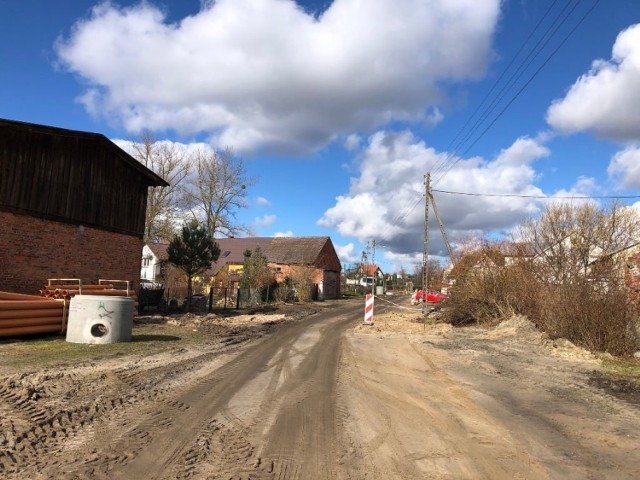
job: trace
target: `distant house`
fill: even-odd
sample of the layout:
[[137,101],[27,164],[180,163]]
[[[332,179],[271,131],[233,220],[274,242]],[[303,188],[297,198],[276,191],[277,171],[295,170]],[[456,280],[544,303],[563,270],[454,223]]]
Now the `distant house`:
[[624,268],[622,274],[624,278],[624,282],[629,292],[629,299],[636,305],[636,309],[640,310],[640,242],[631,245],[613,254],[616,255],[621,255],[624,260]]
[[221,251],[219,258],[212,266],[212,274],[217,285],[233,288],[237,287],[241,277],[244,261],[244,252],[248,250],[253,251],[259,247],[268,262],[269,266],[273,269],[276,281],[282,282],[297,269],[303,267],[311,269],[313,281],[316,286],[318,299],[330,299],[338,297],[340,293],[340,278],[341,264],[330,237],[255,237],[215,239]]
[[440,292],[447,293],[449,288],[455,285],[457,279],[465,275],[482,276],[498,269],[505,268],[522,261],[535,261],[536,256],[531,245],[523,242],[503,242],[487,248],[480,248],[466,254],[455,263],[446,267],[443,272],[443,279]]
[[249,237],[239,238],[232,237],[228,238],[220,238],[214,239],[220,249],[220,254],[218,260],[212,264],[211,273],[214,278],[215,286],[228,288],[232,291],[238,288],[239,286],[244,264],[244,252],[248,250],[253,252],[258,247],[264,255],[273,238],[269,237]]
[[78,131],[0,119],[0,290],[36,294],[48,278],[77,278],[86,283],[97,283],[98,278],[129,280],[133,289],[138,287],[148,188],[152,186],[168,186],[165,181],[101,134]]
[[156,242],[151,242],[144,245],[142,255],[141,273],[140,276],[141,282],[151,285],[163,284],[165,280],[163,276],[163,268],[164,264],[168,259],[168,255],[167,251],[169,243],[165,241],[160,241]]
[[524,242],[504,242],[499,245],[499,252],[503,257],[504,265],[511,265],[519,261],[535,259],[535,253],[532,245]]
[[385,275],[379,266],[374,264],[367,265],[361,264],[356,271],[356,280],[358,284],[363,285],[370,286],[374,283],[379,279],[383,279]]
[[602,264],[606,268],[610,266],[612,262],[619,269],[618,272],[619,277],[628,290],[630,300],[636,307],[640,311],[640,242],[634,242],[629,245],[607,254],[601,256],[590,263],[589,269],[598,269]]

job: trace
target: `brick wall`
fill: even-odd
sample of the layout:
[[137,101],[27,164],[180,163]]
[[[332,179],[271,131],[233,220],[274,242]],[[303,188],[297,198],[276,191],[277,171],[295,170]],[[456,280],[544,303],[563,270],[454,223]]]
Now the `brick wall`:
[[625,283],[629,290],[630,299],[639,311],[640,309],[640,252],[635,252],[627,257],[625,264],[626,267],[625,272]]
[[68,224],[0,211],[0,291],[6,291],[35,294],[46,282],[47,278],[79,278],[85,283],[97,283],[98,279],[119,279],[133,281],[132,287],[137,290],[139,285],[143,240],[137,237],[82,226]]
[[341,264],[334,247],[331,241],[329,239],[323,247],[320,253],[316,262],[316,266],[324,270],[328,270],[338,272],[342,270]]
[[[279,268],[280,270],[275,274],[275,278],[277,282],[282,282],[292,275],[296,269],[301,267],[283,264],[269,263],[269,267],[273,269]],[[311,276],[312,281],[317,284],[323,281],[323,277],[324,271],[318,268],[308,267],[312,269]]]

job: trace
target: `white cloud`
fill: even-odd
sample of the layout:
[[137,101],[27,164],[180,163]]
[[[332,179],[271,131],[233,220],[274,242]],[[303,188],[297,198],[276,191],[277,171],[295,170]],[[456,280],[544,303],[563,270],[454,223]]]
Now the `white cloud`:
[[610,163],[607,171],[609,175],[616,183],[618,188],[640,188],[640,148],[636,146],[631,146],[615,154]]
[[[203,152],[212,154],[214,151],[210,144],[200,142],[184,143],[168,140],[158,140],[153,143],[154,147],[165,149],[175,153],[175,155],[179,155],[186,159],[193,154]],[[133,156],[135,155],[134,141],[121,139],[112,139],[111,141],[117,145],[122,149]]]
[[578,206],[582,204],[597,204],[598,202],[592,198],[593,196],[599,194],[601,189],[594,177],[579,176],[571,187],[567,189],[562,188],[549,195],[548,199],[544,205],[548,206],[553,203],[560,204],[565,204],[568,202],[574,206]]
[[346,149],[351,151],[359,149],[362,139],[359,135],[355,134],[349,134],[344,143],[344,145]]
[[547,120],[550,125],[565,133],[573,133],[581,131],[590,131],[602,137],[626,142],[640,140],[640,66],[640,24],[635,24],[619,34],[613,47],[611,61],[597,60],[593,62],[591,71],[583,75],[573,84],[564,98],[554,101],[547,111]]
[[256,217],[254,220],[254,225],[258,228],[269,226],[276,222],[277,218],[278,217],[274,214],[267,214],[261,217]]
[[491,57],[491,40],[500,12],[501,0],[402,0],[336,0],[318,17],[308,14],[292,0],[219,0],[202,3],[201,11],[178,22],[169,24],[164,13],[147,1],[125,9],[108,2],[93,8],[90,16],[76,23],[68,36],[58,39],[56,49],[61,65],[81,78],[88,87],[80,99],[89,111],[122,122],[128,131],[172,129],[186,136],[207,131],[214,143],[241,151],[263,148],[284,151],[306,151],[324,146],[339,135],[372,129],[394,120],[433,121],[436,110],[429,110],[443,100],[437,86],[446,81],[479,78]]
[[349,263],[359,263],[361,259],[361,252],[357,252],[353,243],[349,243],[343,246],[335,244],[334,245],[337,254],[342,264]]
[[286,232],[277,232],[272,236],[277,237],[293,237],[294,235],[292,231],[290,230]]
[[417,252],[409,254],[406,253],[402,254],[390,251],[384,253],[384,258],[391,266],[389,271],[384,273],[400,273],[401,270],[404,270],[405,274],[414,274],[418,268],[421,268],[422,264],[422,252]]
[[[320,226],[336,229],[341,235],[355,237],[363,244],[375,238],[380,246],[394,255],[409,255],[402,258],[406,261],[422,250],[424,214],[424,173],[436,170],[447,158],[446,154],[437,152],[408,132],[397,133],[377,132],[369,140],[360,160],[360,176],[352,179],[349,192],[337,197],[335,205],[327,210],[318,222]],[[534,185],[537,175],[531,164],[550,153],[548,149],[532,138],[520,138],[491,161],[480,158],[451,158],[455,163],[445,176],[433,174],[433,189],[486,194],[542,195],[541,190]],[[434,195],[451,241],[458,242],[470,237],[507,229],[538,211],[539,205],[530,198],[449,195],[435,191]],[[447,255],[432,211],[431,216],[431,249],[432,254]]]
[[[555,192],[549,197],[587,197],[592,196],[597,192],[599,188],[595,179],[592,177],[579,176],[575,183],[568,189],[561,189]],[[565,198],[560,198],[561,202],[567,199]]]
[[269,207],[271,206],[271,202],[267,199],[264,197],[260,196],[256,198],[256,203],[258,206],[265,207]]
[[444,115],[441,112],[439,108],[433,106],[433,109],[426,115],[425,120],[425,125],[430,128],[434,127],[438,124],[444,119]]

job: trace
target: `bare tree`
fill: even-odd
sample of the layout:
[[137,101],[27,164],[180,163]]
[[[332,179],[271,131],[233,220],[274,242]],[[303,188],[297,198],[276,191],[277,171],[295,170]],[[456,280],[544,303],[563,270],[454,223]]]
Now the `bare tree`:
[[[428,269],[428,281],[429,283],[428,288],[434,290],[440,290],[442,283],[444,271],[444,268],[438,260],[434,258],[429,258],[427,267]],[[422,288],[422,280],[424,277],[424,267],[420,264],[415,265],[414,273],[415,277],[421,288]]]
[[216,150],[210,153],[200,149],[190,160],[195,167],[195,176],[184,196],[185,203],[195,218],[203,223],[211,237],[216,233],[222,233],[226,235],[235,234],[245,229],[235,223],[237,210],[246,207],[247,188],[255,184],[255,179],[247,175],[245,166],[242,160],[234,156],[232,150],[226,149],[222,151]]
[[596,260],[638,241],[640,237],[640,220],[636,211],[616,203],[606,207],[601,207],[592,202],[576,206],[566,203],[549,205],[538,218],[525,222],[520,230],[520,238],[530,246],[536,256],[536,271],[541,279],[554,283],[571,283],[579,278],[592,277],[596,271],[592,267]]
[[456,282],[452,288],[444,319],[455,324],[470,322],[492,322],[501,320],[513,314],[524,314],[551,338],[567,338],[576,344],[593,351],[606,351],[615,355],[627,354],[638,349],[638,336],[636,328],[638,305],[626,283],[628,248],[636,244],[640,233],[640,220],[635,209],[614,204],[604,207],[591,203],[549,205],[538,218],[526,222],[520,229],[519,244],[480,242],[481,248],[467,251],[457,263],[453,271]]
[[169,183],[169,187],[149,187],[145,223],[145,240],[160,238],[171,239],[176,230],[176,221],[180,215],[180,199],[184,181],[189,172],[184,152],[173,143],[157,141],[148,133],[144,133],[140,141],[132,143],[133,156],[145,166],[163,178]]
[[249,295],[250,305],[253,307],[258,304],[265,288],[267,289],[266,296],[268,301],[269,294],[268,289],[275,281],[274,271],[269,266],[267,258],[262,254],[261,250],[258,246],[254,251],[246,250],[244,253],[244,262],[241,283],[243,287],[249,289]]
[[313,267],[309,266],[299,266],[294,268],[289,276],[292,285],[295,290],[298,300],[302,302],[307,302],[312,300],[313,296],[315,283],[314,280],[315,271]]
[[358,263],[348,263],[350,264],[345,264],[342,271],[344,280],[343,289],[346,289],[349,284],[356,286],[357,282],[358,278],[357,279],[359,267]]

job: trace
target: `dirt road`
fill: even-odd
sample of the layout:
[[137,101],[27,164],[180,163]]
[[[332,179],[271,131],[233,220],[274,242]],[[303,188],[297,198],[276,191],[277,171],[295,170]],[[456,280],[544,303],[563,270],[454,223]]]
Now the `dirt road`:
[[[304,319],[266,323],[266,328],[251,327],[251,336],[238,327],[219,335],[199,324],[199,336],[212,335],[207,341],[172,343],[152,355],[136,353],[63,367],[22,368],[17,374],[0,367],[0,474],[3,478],[206,479],[591,479],[640,479],[640,411],[637,405],[616,399],[589,382],[600,368],[595,359],[549,348],[526,323],[509,322],[491,330],[424,327],[394,307],[379,317],[375,327],[360,326],[363,303],[359,301],[326,303],[319,312]],[[12,344],[0,344],[0,355],[11,354]]]

